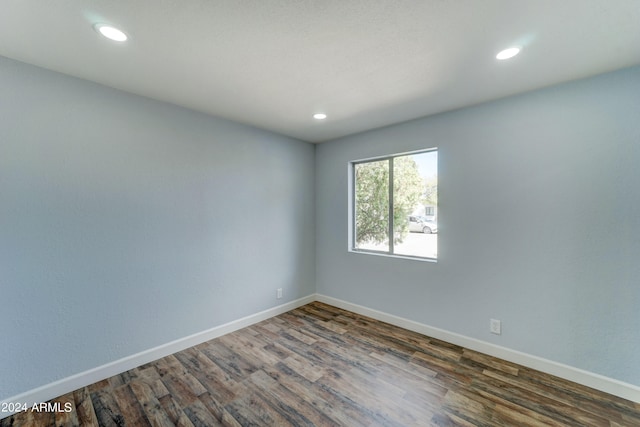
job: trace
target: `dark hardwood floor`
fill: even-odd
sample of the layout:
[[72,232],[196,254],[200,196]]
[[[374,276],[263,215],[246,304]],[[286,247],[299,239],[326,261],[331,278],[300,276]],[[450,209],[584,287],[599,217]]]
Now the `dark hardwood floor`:
[[27,411],[0,421],[0,426],[65,426],[69,425],[142,426],[434,426],[640,426],[640,405],[554,377],[324,304],[316,302],[126,372],[56,399],[62,409],[69,402],[73,408],[71,412],[43,413]]

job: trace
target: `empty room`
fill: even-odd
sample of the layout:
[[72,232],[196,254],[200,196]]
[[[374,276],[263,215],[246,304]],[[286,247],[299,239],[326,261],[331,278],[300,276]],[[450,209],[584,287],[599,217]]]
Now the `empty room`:
[[4,0],[0,10],[0,426],[640,426],[640,5],[637,0],[335,1],[232,0],[82,1]]

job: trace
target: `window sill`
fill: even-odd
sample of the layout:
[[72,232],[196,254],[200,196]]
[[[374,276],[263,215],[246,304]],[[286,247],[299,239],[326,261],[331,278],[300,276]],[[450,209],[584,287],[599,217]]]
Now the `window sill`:
[[367,250],[361,250],[352,248],[348,250],[351,253],[365,255],[371,255],[392,258],[402,259],[432,263],[437,263],[437,258],[429,258],[413,256],[409,255],[397,254],[393,254],[386,252]]

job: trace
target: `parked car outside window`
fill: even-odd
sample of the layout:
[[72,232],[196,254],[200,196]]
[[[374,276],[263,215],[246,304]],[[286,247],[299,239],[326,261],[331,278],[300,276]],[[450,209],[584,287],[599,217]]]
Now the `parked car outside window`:
[[437,233],[438,229],[436,220],[426,219],[428,218],[421,216],[409,216],[409,232],[421,232],[426,234]]

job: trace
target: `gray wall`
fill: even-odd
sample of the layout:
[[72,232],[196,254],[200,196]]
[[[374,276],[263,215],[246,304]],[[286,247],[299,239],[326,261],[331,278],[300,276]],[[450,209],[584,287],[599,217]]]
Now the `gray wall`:
[[[640,184],[640,68],[633,68],[357,135],[317,146],[316,155],[316,284],[318,293],[340,299],[631,383],[640,386]],[[436,264],[347,252],[347,179],[348,161],[430,147],[439,147],[439,259]],[[489,334],[489,318],[503,321],[503,335]]]
[[[8,60],[0,57],[0,337],[0,400],[48,383],[313,293],[314,289],[314,149],[312,145]],[[284,288],[284,299],[276,300],[276,289]]]

